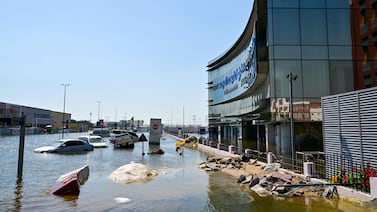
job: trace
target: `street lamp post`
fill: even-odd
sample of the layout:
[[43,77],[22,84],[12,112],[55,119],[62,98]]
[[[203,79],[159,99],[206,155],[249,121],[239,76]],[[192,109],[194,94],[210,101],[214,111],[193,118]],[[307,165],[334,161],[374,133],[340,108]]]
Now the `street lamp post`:
[[67,83],[66,84],[62,84],[60,85],[64,86],[64,98],[63,109],[63,113],[62,128],[62,138],[64,138],[64,132],[65,116],[65,112],[66,96],[66,87],[71,85]]
[[294,125],[293,108],[293,91],[292,87],[293,81],[297,79],[297,75],[292,72],[288,72],[290,73],[287,76],[287,77],[289,81],[290,87],[290,137],[291,149],[291,153],[292,165],[294,162],[295,156],[295,152],[294,135]]
[[98,105],[98,122],[100,119],[100,107],[101,101],[97,101]]

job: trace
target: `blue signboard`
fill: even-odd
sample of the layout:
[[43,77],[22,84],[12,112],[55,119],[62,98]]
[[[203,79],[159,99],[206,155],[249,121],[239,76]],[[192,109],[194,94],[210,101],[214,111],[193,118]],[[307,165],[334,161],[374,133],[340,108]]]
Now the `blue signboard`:
[[[249,89],[254,82],[257,74],[256,48],[255,42],[256,44],[255,25],[254,29],[250,43],[250,45],[238,56],[230,62],[231,65],[235,61],[242,61],[241,63],[234,66],[224,75],[214,80],[213,93],[213,104],[221,103],[221,102],[229,100],[238,96],[242,94]],[[238,57],[242,57],[246,58],[243,61],[238,59]]]

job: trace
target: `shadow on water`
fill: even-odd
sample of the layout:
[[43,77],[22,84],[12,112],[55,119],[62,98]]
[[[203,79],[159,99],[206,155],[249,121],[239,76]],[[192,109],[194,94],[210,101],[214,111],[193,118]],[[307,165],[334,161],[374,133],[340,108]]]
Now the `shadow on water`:
[[69,202],[71,204],[69,205],[75,207],[78,206],[78,202],[77,202],[79,198],[79,195],[63,195],[65,196],[61,196],[64,200],[65,201]]

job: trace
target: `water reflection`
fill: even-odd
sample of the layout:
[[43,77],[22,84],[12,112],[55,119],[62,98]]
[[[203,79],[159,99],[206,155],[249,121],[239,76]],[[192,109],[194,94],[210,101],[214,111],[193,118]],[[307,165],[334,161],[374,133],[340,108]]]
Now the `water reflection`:
[[208,194],[209,201],[208,205],[211,209],[211,211],[257,211],[254,203],[254,199],[251,194],[250,189],[249,191],[243,190],[233,177],[229,175],[223,174],[213,173],[209,173]]
[[21,205],[22,193],[22,188],[23,184],[22,182],[22,178],[18,178],[18,180],[16,182],[15,190],[14,207],[15,211],[19,211],[21,209],[22,203]]
[[79,195],[67,195],[60,197],[63,198],[65,202],[66,201],[70,203],[69,205],[72,207],[76,207],[78,205],[77,200],[79,199]]

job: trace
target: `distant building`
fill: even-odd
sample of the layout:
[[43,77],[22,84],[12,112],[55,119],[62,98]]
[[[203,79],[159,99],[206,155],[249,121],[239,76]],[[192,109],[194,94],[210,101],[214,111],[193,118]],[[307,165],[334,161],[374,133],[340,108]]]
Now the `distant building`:
[[[52,128],[58,129],[69,128],[69,124],[71,121],[71,114],[67,113],[64,114],[64,125],[63,124],[63,113],[60,112],[50,111],[50,116],[51,120],[54,120]],[[62,126],[66,126],[64,127]]]
[[126,129],[137,129],[144,126],[144,120],[135,120],[132,118],[129,120],[120,120],[119,124],[119,128]]
[[[8,134],[9,130],[6,129],[15,128],[19,128],[19,123],[18,121],[23,114],[26,116],[25,125],[30,128],[40,128],[45,129],[49,124],[52,129],[62,129],[63,125],[63,113],[27,106],[18,105],[4,102],[0,102],[0,127],[1,129],[0,134]],[[65,112],[64,117],[65,123],[71,123],[71,114]]]

